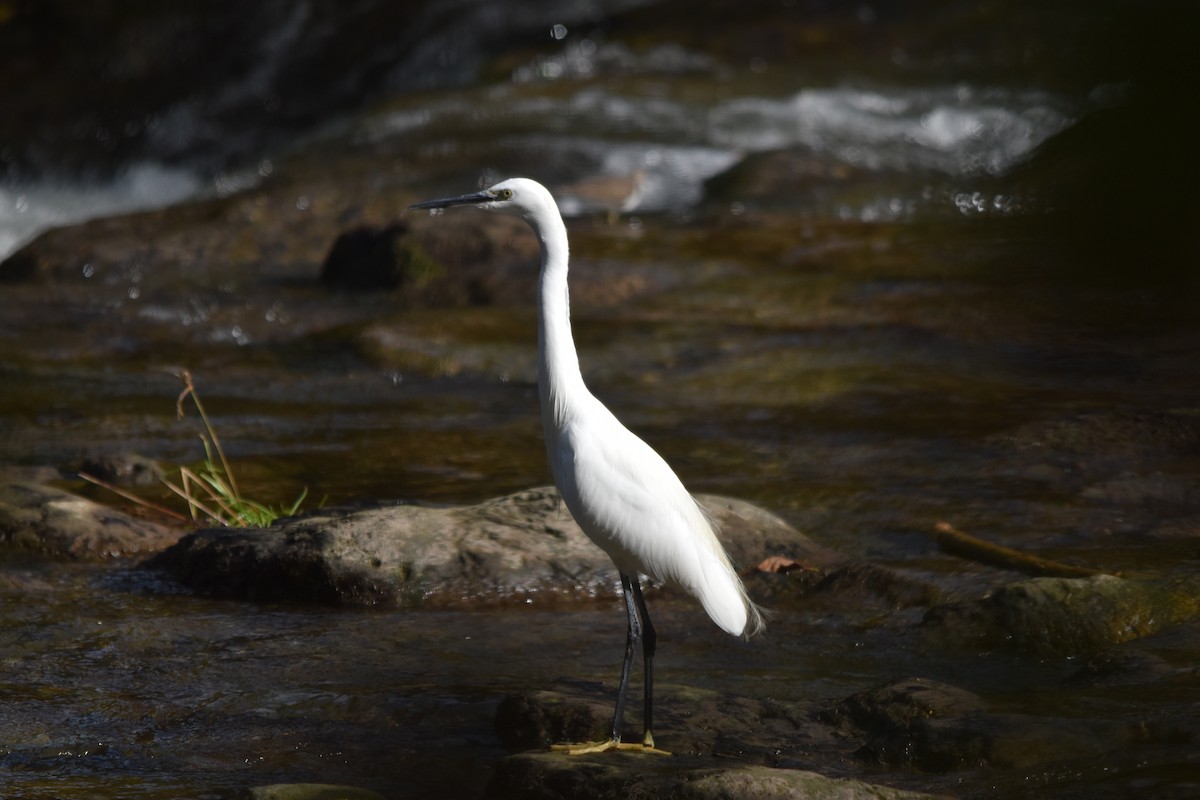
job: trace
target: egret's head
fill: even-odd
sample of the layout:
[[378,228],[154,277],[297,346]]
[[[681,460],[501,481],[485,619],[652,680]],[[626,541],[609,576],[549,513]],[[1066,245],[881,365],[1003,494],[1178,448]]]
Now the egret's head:
[[484,210],[500,212],[518,216],[536,224],[550,215],[558,217],[557,208],[551,195],[541,184],[527,178],[513,178],[501,182],[485,190],[470,194],[422,202],[411,205],[410,209],[439,209],[461,205],[471,205]]

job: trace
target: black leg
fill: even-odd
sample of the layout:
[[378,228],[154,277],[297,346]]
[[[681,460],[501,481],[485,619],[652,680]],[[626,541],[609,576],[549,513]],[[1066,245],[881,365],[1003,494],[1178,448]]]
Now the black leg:
[[649,615],[640,586],[640,580],[635,576],[632,582],[633,595],[642,624],[642,647],[644,662],[644,729],[643,746],[654,747],[654,742],[652,734],[653,702],[653,664],[656,648],[656,634]]
[[639,617],[638,607],[644,603],[640,602],[641,593],[637,578],[621,573],[620,577],[627,610],[628,627],[625,654],[620,679],[617,699],[612,726],[612,740],[620,742],[625,703],[632,669],[634,650],[643,637],[641,621]]
[[[628,623],[625,653],[620,679],[610,739],[604,742],[552,745],[551,749],[571,755],[599,753],[614,749],[623,750],[635,750],[642,753],[671,755],[655,747],[652,732],[653,662],[656,645],[656,635],[650,620],[638,577],[621,573],[620,577],[626,606]],[[640,642],[642,650],[645,675],[645,705],[643,741],[639,744],[621,742],[624,710],[632,671],[634,652]]]

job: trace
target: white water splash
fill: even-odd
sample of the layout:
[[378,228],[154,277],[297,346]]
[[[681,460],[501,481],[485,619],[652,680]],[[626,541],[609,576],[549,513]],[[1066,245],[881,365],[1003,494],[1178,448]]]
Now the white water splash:
[[111,179],[95,182],[41,181],[17,187],[0,186],[0,259],[4,258],[41,232],[49,228],[81,222],[94,218],[167,206],[196,195],[204,186],[204,182],[194,172],[150,162],[130,165]]
[[931,170],[951,175],[1000,174],[1015,165],[1046,139],[1070,126],[1076,117],[1064,99],[1036,90],[989,90],[959,86],[951,87],[870,91],[844,88],[808,89],[784,99],[741,98],[716,106],[709,112],[706,127],[713,143],[745,151],[762,151],[802,145],[852,165],[873,170]]

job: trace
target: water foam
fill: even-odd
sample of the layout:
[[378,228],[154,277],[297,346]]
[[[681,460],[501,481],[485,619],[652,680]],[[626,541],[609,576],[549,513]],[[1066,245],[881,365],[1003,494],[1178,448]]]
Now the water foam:
[[204,187],[204,181],[194,172],[153,162],[142,162],[128,166],[112,178],[96,181],[45,180],[18,186],[0,186],[0,260],[5,257],[46,229],[80,222],[95,218],[167,206],[197,195]]
[[892,89],[887,92],[844,88],[807,89],[785,99],[739,98],[712,108],[706,125],[714,143],[745,151],[762,151],[804,145],[850,164],[872,170],[930,170],[952,175],[1000,174],[1021,161],[1042,142],[1072,124],[1076,116],[1065,101],[1047,93],[1033,90],[987,90],[961,86],[914,89]]

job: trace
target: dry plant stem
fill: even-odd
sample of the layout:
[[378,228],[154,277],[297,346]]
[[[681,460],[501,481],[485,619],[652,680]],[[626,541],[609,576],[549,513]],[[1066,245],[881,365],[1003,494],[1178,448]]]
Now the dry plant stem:
[[183,403],[186,398],[190,397],[196,408],[220,460],[222,468],[229,481],[233,496],[241,496],[228,462],[218,437],[213,427],[210,423],[205,410],[195,388],[189,370],[183,370],[180,376],[186,386],[177,399],[177,416],[182,419],[185,415],[183,408]]
[[219,521],[237,519],[241,516],[227,498],[231,498],[236,501],[241,501],[241,498],[232,492],[236,491],[232,488],[232,476],[226,476],[230,478],[229,484],[222,481],[220,477],[211,472],[203,475],[198,475],[190,469],[181,467],[181,474],[186,475],[190,482],[202,487],[204,491],[226,516],[222,517],[213,517]]
[[956,529],[949,523],[940,520],[935,526],[935,539],[942,549],[953,554],[979,562],[1036,576],[1063,577],[1089,577],[1106,573],[1101,571],[1067,564],[1035,556],[979,539]]
[[80,472],[79,477],[84,480],[112,492],[117,495],[136,504],[165,515],[176,520],[186,522],[187,517],[163,506],[151,502],[125,491],[114,485],[87,473]]
[[227,524],[220,514],[205,505],[192,494],[191,487],[193,483],[203,485],[199,478],[189,469],[182,467],[180,468],[182,488],[168,481],[164,481],[165,485],[174,493],[186,502],[194,524],[198,524],[197,511],[216,524],[224,526]]

